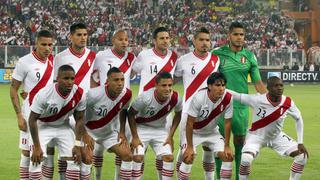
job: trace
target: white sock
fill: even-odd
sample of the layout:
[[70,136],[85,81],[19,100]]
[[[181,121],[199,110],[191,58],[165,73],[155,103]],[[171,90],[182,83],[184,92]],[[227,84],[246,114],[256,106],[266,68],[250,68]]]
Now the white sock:
[[29,169],[29,176],[31,180],[40,180],[41,178],[41,173],[42,161],[40,164],[36,165],[32,165],[32,163],[30,164]]
[[141,173],[142,163],[136,162],[133,161],[132,174],[132,179],[135,180],[140,180],[142,175]]
[[120,179],[123,180],[130,180],[132,176],[132,161],[126,162],[127,161],[122,161],[120,171]]
[[294,161],[291,167],[290,176],[290,180],[296,180],[300,179],[301,176],[304,168],[304,164],[305,165],[307,161],[307,157],[304,157],[304,154],[300,154],[294,157]]
[[162,168],[163,164],[162,157],[161,156],[157,156],[156,159],[156,166],[157,172],[158,180],[161,180],[162,178]]
[[179,179],[179,171],[182,161],[182,154],[181,149],[180,147],[177,154],[177,158],[175,159],[177,159],[176,166],[176,178]]
[[250,170],[252,162],[254,158],[253,155],[252,155],[248,153],[242,153],[240,166],[239,171],[239,179],[242,180],[247,180],[250,174]]
[[80,179],[83,180],[90,180],[91,170],[92,165],[90,164],[86,164],[82,162],[81,164],[80,171]]
[[171,180],[173,178],[174,170],[174,166],[173,162],[167,162],[163,161],[162,174],[162,180]]
[[227,180],[231,179],[232,173],[232,162],[222,162],[222,164],[220,172],[220,180]]
[[191,170],[192,164],[186,164],[183,162],[182,161],[179,171],[179,180],[187,180],[190,174]]
[[99,144],[95,143],[93,154],[93,164],[95,168],[95,180],[101,180],[102,171],[103,159],[104,147]]
[[116,155],[115,160],[115,173],[114,180],[120,180],[120,173],[121,165],[121,161],[120,157]]
[[54,167],[54,155],[47,155],[46,159],[45,157],[42,165],[42,176],[44,180],[48,180],[53,179]]
[[64,180],[66,179],[66,175],[67,163],[65,160],[60,160],[59,158],[58,162],[58,166],[59,180]]
[[29,179],[29,171],[30,157],[25,156],[22,154],[21,153],[20,164],[19,172],[20,176],[20,180],[25,180]]
[[214,172],[215,168],[214,159],[214,153],[211,151],[203,151],[202,162],[203,168],[205,172],[205,180],[213,180],[214,178]]
[[79,179],[80,177],[80,167],[73,161],[67,161],[67,165],[66,174],[66,179]]

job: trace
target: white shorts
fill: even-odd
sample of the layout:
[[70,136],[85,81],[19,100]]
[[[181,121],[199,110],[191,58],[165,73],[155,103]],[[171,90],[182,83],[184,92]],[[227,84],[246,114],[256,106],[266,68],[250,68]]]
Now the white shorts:
[[107,150],[109,150],[111,147],[120,143],[120,141],[118,141],[118,133],[117,131],[113,131],[110,135],[107,136],[100,139],[101,138],[96,139],[97,144],[101,145]]
[[27,150],[28,152],[29,148],[29,132],[22,131],[20,130],[19,146],[20,149],[23,150]]
[[268,140],[261,138],[261,137],[254,134],[248,133],[246,137],[245,144],[242,150],[242,152],[251,152],[255,154],[256,155],[259,153],[261,148],[265,147],[269,147],[277,152],[279,155],[284,156],[289,156],[292,152],[297,150],[297,146],[298,146],[297,142],[283,132],[280,132],[278,136],[273,139]]
[[[47,145],[50,143],[55,143],[53,144],[57,146],[59,152],[59,156],[62,157],[72,157],[72,150],[74,146],[75,140],[75,136],[73,130],[67,125],[68,126],[64,125],[55,127],[47,126],[39,126],[38,130],[39,136],[40,145],[43,152],[43,156],[47,158],[46,149]],[[30,136],[30,151],[32,151],[33,144],[32,139]]]
[[148,145],[150,145],[154,152],[155,152],[156,156],[170,155],[174,154],[173,153],[169,144],[163,145],[165,142],[168,136],[168,132],[166,129],[148,128],[149,129],[145,128],[137,127],[137,131],[140,139],[143,145],[143,148],[142,146],[138,146],[138,152],[136,151],[134,151],[134,155],[144,155],[147,149]]
[[[202,144],[202,146],[208,147],[210,150],[216,153],[219,152],[223,152],[224,150],[224,146],[225,144],[223,136],[217,131],[218,132],[207,134],[197,134],[193,133],[193,144],[195,154],[196,152],[196,147],[201,144]],[[182,152],[183,154],[187,146],[187,143],[186,138],[183,138],[181,146]]]

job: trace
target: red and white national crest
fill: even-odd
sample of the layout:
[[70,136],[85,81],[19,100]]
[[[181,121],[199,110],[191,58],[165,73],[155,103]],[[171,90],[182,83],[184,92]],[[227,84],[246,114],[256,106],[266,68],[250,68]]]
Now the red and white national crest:
[[245,63],[246,62],[246,58],[244,57],[245,56],[241,57],[241,61],[240,59],[241,63]]

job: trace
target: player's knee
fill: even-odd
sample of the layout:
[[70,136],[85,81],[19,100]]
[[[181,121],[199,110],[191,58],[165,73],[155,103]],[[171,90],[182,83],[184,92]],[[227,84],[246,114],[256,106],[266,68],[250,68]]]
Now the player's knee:
[[55,150],[54,147],[47,147],[47,151],[46,149],[48,155],[54,155]]
[[294,161],[299,164],[304,165],[307,163],[307,156],[306,155],[302,153],[303,154],[300,154],[294,157]]
[[241,164],[245,166],[250,166],[254,158],[252,154],[248,153],[242,153],[241,160]]
[[135,155],[137,156],[133,156],[133,160],[134,162],[141,163],[143,160],[143,156],[139,155]]
[[26,150],[22,150],[21,152],[23,156],[28,157],[30,157],[30,151]]
[[173,155],[163,155],[162,158],[163,161],[168,162],[173,162],[174,158]]

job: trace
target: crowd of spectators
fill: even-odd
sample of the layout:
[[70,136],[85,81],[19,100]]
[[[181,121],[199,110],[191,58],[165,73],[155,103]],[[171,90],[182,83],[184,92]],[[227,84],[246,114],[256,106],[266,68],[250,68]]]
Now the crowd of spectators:
[[171,30],[172,38],[172,46],[186,48],[192,47],[192,34],[197,27],[204,26],[208,27],[213,33],[212,40],[213,48],[226,43],[228,27],[232,21],[239,21],[245,24],[247,30],[246,41],[248,48],[253,49],[284,49],[288,48],[295,49],[302,49],[303,45],[293,28],[294,21],[289,17],[283,16],[277,7],[267,3],[257,3],[253,0],[205,0],[201,1],[183,0],[177,0],[173,1],[165,0],[124,0],[102,1],[96,0],[92,1],[86,0],[0,0],[0,12],[1,16],[0,23],[0,45],[11,45],[28,46],[34,44],[35,36],[36,32],[43,27],[51,30],[55,33],[56,39],[56,45],[61,46],[68,45],[68,29],[71,24],[75,22],[83,22],[87,24],[90,33],[89,40],[89,46],[107,46],[111,44],[110,38],[115,29],[120,28],[124,28],[128,30],[131,46],[138,46],[147,47],[151,45],[151,34],[153,29],[158,26],[166,26]]

